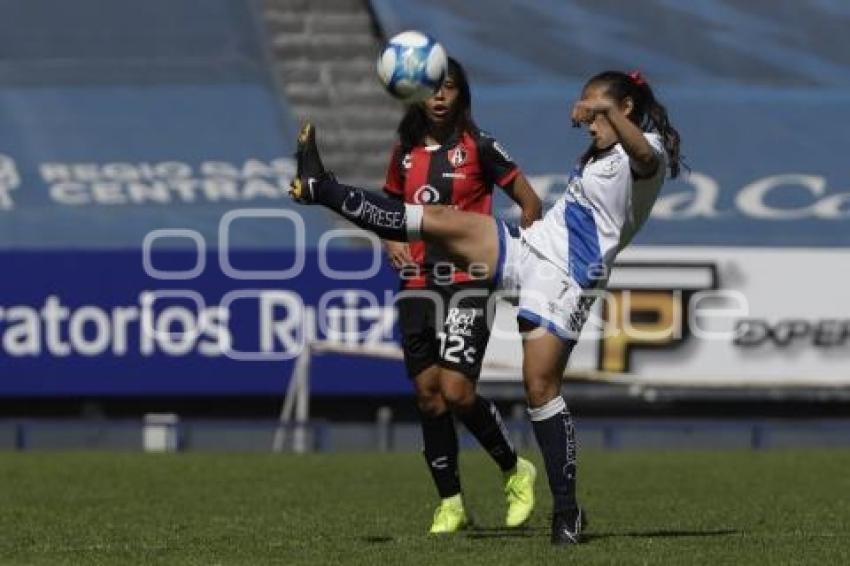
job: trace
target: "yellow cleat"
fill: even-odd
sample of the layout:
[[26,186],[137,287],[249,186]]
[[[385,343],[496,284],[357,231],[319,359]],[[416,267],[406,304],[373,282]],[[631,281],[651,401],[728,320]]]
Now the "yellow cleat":
[[431,534],[446,534],[458,532],[468,526],[469,521],[465,511],[461,495],[459,494],[448,498],[442,499],[434,514],[433,522],[429,532]]
[[516,466],[514,470],[505,474],[505,485],[504,490],[508,506],[505,522],[507,527],[518,527],[527,522],[533,510],[535,503],[534,486],[537,474],[535,466],[529,461],[518,457]]

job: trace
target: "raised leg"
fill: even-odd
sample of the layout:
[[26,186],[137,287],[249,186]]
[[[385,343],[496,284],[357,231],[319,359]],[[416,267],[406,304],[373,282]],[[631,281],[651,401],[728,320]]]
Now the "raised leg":
[[486,215],[461,211],[445,206],[423,206],[422,238],[443,248],[460,268],[465,269],[480,265],[486,272],[489,278],[495,274],[499,258],[499,243],[498,230],[501,229],[493,218]]
[[405,241],[424,239],[444,248],[460,267],[481,266],[489,277],[494,276],[499,256],[499,241],[496,222],[489,216],[461,211],[443,206],[428,206],[407,204],[372,191],[339,183],[324,169],[316,143],[314,126],[306,122],[299,133],[296,153],[297,171],[289,192],[295,200],[302,203],[323,205],[358,226],[388,240]]

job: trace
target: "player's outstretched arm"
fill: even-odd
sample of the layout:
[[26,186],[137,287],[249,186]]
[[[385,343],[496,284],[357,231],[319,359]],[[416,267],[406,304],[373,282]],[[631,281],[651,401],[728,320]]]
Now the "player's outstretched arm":
[[508,185],[502,188],[506,193],[521,209],[521,215],[520,224],[525,229],[542,216],[542,202],[524,175],[519,172]]

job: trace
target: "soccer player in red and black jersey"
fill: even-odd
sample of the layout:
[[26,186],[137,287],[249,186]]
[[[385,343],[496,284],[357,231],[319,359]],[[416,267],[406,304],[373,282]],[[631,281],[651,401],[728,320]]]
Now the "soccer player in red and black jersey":
[[[516,527],[527,521],[534,504],[533,486],[536,473],[531,463],[518,457],[508,437],[495,404],[476,394],[476,384],[490,333],[488,305],[489,280],[476,280],[475,273],[458,271],[443,252],[422,242],[406,243],[386,242],[388,257],[401,276],[403,293],[397,304],[407,373],[415,385],[423,432],[424,454],[441,499],[430,532],[447,533],[459,530],[468,522],[462,499],[458,467],[458,442],[453,415],[467,427],[503,470],[508,508],[505,524]],[[423,103],[409,106],[398,128],[399,140],[392,153],[384,190],[389,195],[414,204],[448,204],[462,210],[491,215],[493,188],[497,184],[522,208],[521,221],[525,227],[541,217],[541,203],[521,171],[497,141],[480,130],[472,119],[470,88],[462,65],[450,58],[447,76],[434,96]]]

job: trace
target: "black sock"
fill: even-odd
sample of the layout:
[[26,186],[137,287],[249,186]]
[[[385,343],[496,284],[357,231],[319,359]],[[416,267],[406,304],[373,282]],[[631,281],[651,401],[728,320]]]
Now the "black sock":
[[317,202],[331,209],[361,228],[371,231],[381,238],[396,241],[406,241],[418,238],[422,217],[422,205],[406,205],[402,200],[390,198],[361,188],[344,185],[331,178],[320,180],[316,193]]
[[529,409],[535,436],[542,452],[553,499],[553,509],[556,513],[576,507],[576,450],[575,431],[569,411],[563,398],[559,396],[540,407]]
[[423,437],[423,453],[440,497],[445,498],[459,494],[461,490],[458,468],[458,440],[453,418],[449,411],[439,416],[433,417],[420,412]]
[[475,437],[481,445],[491,456],[503,471],[508,471],[514,468],[517,462],[517,455],[509,437],[497,408],[492,402],[477,395],[472,408],[464,413],[458,413],[458,417]]

